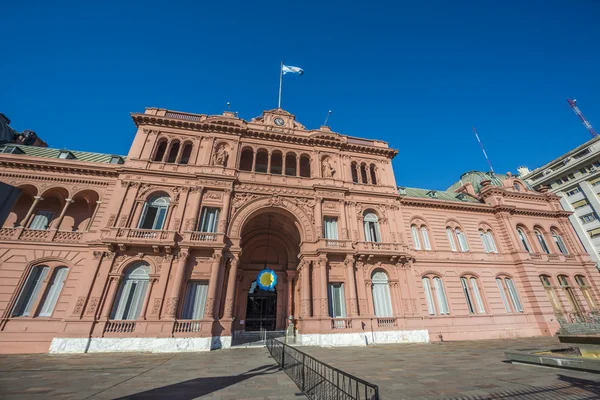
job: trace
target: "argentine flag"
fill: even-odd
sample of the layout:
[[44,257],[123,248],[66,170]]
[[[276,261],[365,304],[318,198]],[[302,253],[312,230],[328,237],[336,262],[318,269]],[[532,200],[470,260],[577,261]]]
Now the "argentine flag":
[[283,65],[282,68],[282,72],[284,75],[288,73],[296,73],[300,75],[300,76],[304,74],[304,71],[301,67]]

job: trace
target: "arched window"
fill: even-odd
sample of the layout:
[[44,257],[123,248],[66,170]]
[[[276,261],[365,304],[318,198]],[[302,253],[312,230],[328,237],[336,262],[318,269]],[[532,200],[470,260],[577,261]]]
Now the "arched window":
[[171,145],[168,156],[167,161],[167,163],[175,163],[177,160],[178,152],[179,154],[180,145],[179,141],[174,141]]
[[166,152],[167,144],[167,140],[165,139],[161,139],[158,144],[156,152],[153,161],[162,161]]
[[586,279],[583,275],[576,275],[575,277],[575,281],[576,281],[581,291],[585,298],[590,310],[596,310],[597,308],[591,289],[588,285]]
[[296,155],[293,153],[287,153],[285,159],[285,175],[290,176],[296,176]]
[[581,307],[574,293],[573,289],[570,284],[567,276],[563,275],[559,275],[558,280],[570,303],[573,311],[580,314],[582,311]]
[[450,247],[453,252],[456,252],[457,250],[456,242],[455,242],[452,228],[448,227],[446,228],[447,236],[449,241]]
[[306,155],[302,155],[300,159],[300,176],[303,177],[310,177],[310,158]]
[[563,240],[561,235],[554,230],[551,230],[552,237],[555,242],[557,247],[562,254],[567,255],[569,254],[568,250]]
[[507,313],[516,312],[523,312],[523,308],[514,283],[512,279],[507,277],[500,276],[496,278],[496,282],[500,293],[503,304]]
[[369,168],[371,180],[372,185],[373,184],[377,184],[376,169],[375,165],[373,164],[371,164]]
[[477,278],[472,276],[464,276],[460,278],[467,305],[469,310],[469,314],[485,314],[485,309],[479,288]]
[[144,205],[144,207],[138,228],[159,230],[163,229],[170,201],[169,197],[165,195],[159,195],[149,199]]
[[467,242],[466,235],[462,232],[460,228],[455,228],[455,232],[457,237],[460,249],[463,253],[469,251],[469,247]]
[[379,227],[378,218],[376,214],[370,211],[365,211],[364,218],[364,223],[365,241],[372,242],[380,242],[381,240],[380,232]]
[[517,233],[522,245],[524,249],[530,253],[532,253],[531,247],[527,239],[527,237],[522,227],[517,227]]
[[418,229],[416,225],[412,225],[411,228],[411,233],[413,241],[414,247],[416,250],[420,250],[421,249],[421,245],[419,237],[419,233]]
[[240,158],[239,169],[243,171],[250,171],[252,170],[253,160],[253,149],[247,147],[242,150]]
[[449,310],[442,280],[440,277],[434,276],[430,277],[425,275],[422,279],[429,315],[449,315]]
[[555,312],[558,313],[562,312],[562,308],[560,303],[555,292],[551,282],[551,277],[546,275],[541,275],[540,278],[550,302]]
[[148,285],[150,268],[147,263],[141,262],[129,267],[121,283],[113,308],[111,315],[111,319],[116,320],[136,320],[139,316],[145,300]]
[[479,231],[483,246],[486,253],[498,253],[498,251],[491,230],[489,230],[486,232],[482,229],[479,230]]
[[352,181],[355,183],[359,183],[358,172],[358,166],[356,162],[352,162],[351,165],[351,169]]
[[366,164],[362,163],[360,166],[360,172],[363,185],[368,183],[367,172]]
[[387,274],[382,271],[375,271],[372,275],[372,291],[375,314],[378,317],[393,317],[393,312]]
[[421,228],[420,228],[423,241],[423,246],[424,250],[431,250],[431,244],[429,239],[428,230],[426,226],[422,224]]
[[62,267],[54,268],[50,281],[46,282],[46,279],[51,272],[51,268],[47,266],[36,266],[31,269],[23,287],[20,292],[11,315],[14,317],[28,317],[36,315],[42,317],[50,317],[52,314],[63,287],[68,271],[68,267]]
[[274,151],[271,156],[271,168],[270,173],[273,174],[282,174],[283,167],[282,153],[279,151]]
[[179,162],[181,164],[188,164],[191,156],[191,154],[193,147],[192,143],[186,143],[183,148],[182,154],[181,158]]
[[255,172],[264,173],[268,172],[267,171],[268,163],[268,154],[267,150],[263,149],[259,149],[257,152],[256,159]]
[[542,250],[547,254],[551,253],[550,252],[548,247],[546,243],[543,235],[539,229],[535,229],[534,232],[537,239],[539,243]]

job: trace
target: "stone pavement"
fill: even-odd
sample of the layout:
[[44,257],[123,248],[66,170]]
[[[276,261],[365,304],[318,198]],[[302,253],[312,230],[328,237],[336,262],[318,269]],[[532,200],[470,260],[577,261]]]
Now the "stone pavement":
[[39,354],[33,355],[0,355],[0,399],[162,399],[185,400],[197,398],[208,399],[273,399],[300,400],[305,399],[296,386],[275,364],[264,348],[249,349],[233,349],[201,353],[151,354],[129,353],[66,355]]
[[511,364],[504,361],[504,351],[510,350],[558,346],[559,342],[554,338],[536,338],[450,342],[422,344],[377,345],[366,347],[325,348],[301,346],[301,350],[326,363],[378,385],[383,400],[398,399],[448,399],[457,400],[510,399],[535,400],[600,399],[600,375],[590,373],[545,367]]

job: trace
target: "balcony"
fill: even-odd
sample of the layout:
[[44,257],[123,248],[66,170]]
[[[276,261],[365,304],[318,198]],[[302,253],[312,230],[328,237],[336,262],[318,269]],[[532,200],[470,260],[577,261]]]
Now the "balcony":
[[136,323],[135,321],[108,321],[105,326],[104,333],[131,333],[135,331]]
[[396,318],[394,317],[386,317],[384,318],[377,318],[377,327],[380,328],[384,328],[395,327],[396,325]]
[[187,231],[183,233],[182,244],[193,247],[207,247],[224,246],[224,242],[225,234],[223,233],[207,232]]
[[82,241],[85,232],[71,231],[45,230],[26,229],[21,227],[15,228],[4,228],[0,229],[0,240],[8,240],[34,242],[44,242],[67,243],[78,243]]
[[335,318],[331,320],[331,329],[334,330],[339,330],[352,329],[352,319],[348,318]]
[[319,246],[320,250],[323,250],[327,252],[333,253],[338,252],[342,253],[346,253],[354,250],[353,242],[351,240],[343,239],[329,239],[323,238],[319,240]]
[[105,232],[102,238],[102,242],[113,244],[144,244],[174,246],[176,238],[176,232],[174,231],[128,228],[120,228],[115,227],[109,228],[108,232]]

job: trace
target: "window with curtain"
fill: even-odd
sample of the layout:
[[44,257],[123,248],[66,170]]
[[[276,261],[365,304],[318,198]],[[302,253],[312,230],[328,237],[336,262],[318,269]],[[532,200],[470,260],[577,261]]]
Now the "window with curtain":
[[485,314],[485,309],[478,285],[477,279],[474,277],[461,277],[461,283],[466,300],[467,304],[470,314]]
[[377,215],[375,213],[366,211],[364,215],[364,221],[365,241],[376,242],[380,242],[381,240],[378,219]]
[[12,317],[27,317],[32,315],[33,307],[36,301],[40,296],[44,280],[45,280],[50,270],[49,266],[36,266],[31,269],[18,297],[12,312]]
[[332,318],[345,318],[346,316],[345,302],[344,291],[344,287],[343,283],[331,283],[328,285],[329,301],[329,313]]
[[557,313],[562,311],[562,307],[554,290],[554,288],[551,282],[551,278],[546,275],[541,275],[540,278],[546,292],[548,298],[555,312]]
[[208,286],[208,282],[200,281],[189,281],[187,285],[185,298],[181,318],[191,320],[199,320],[203,318],[205,308]]
[[492,232],[489,230],[487,232],[483,230],[479,230],[480,235],[484,249],[485,253],[498,253],[498,252],[493,236]]
[[337,218],[335,217],[325,217],[324,220],[324,237],[327,239],[337,240],[338,239],[338,235]]
[[515,308],[517,312],[523,312],[523,308],[514,283],[512,279],[507,278],[506,280],[505,278],[505,283],[508,289],[509,294],[514,308]]
[[574,312],[581,313],[582,311],[581,307],[569,282],[567,276],[563,275],[559,275],[558,280],[570,303]]
[[590,287],[587,285],[587,281],[585,277],[581,275],[576,275],[575,277],[575,281],[576,281],[587,303],[590,310],[596,310],[596,303],[593,297]]
[[523,308],[514,283],[511,278],[503,277],[497,277],[496,281],[500,294],[503,304],[507,313],[518,312],[523,312]]
[[549,254],[550,252],[548,247],[546,243],[543,235],[540,230],[537,230],[537,228],[534,232],[537,239],[540,245],[540,247],[544,253]]
[[456,243],[454,239],[454,235],[452,229],[449,227],[446,228],[447,236],[449,241],[450,247],[453,252],[457,251],[457,248]]
[[517,230],[518,236],[524,249],[530,253],[533,251],[531,251],[531,247],[529,244],[525,233],[522,228],[518,227]]
[[393,312],[390,291],[387,274],[382,271],[375,271],[372,275],[372,291],[373,301],[376,317],[393,317]]
[[567,255],[569,254],[568,250],[563,240],[561,235],[556,232],[557,231],[553,230],[551,232],[553,239],[555,242],[557,247],[562,254]]
[[442,279],[436,276],[432,277],[424,277],[422,278],[429,315],[445,315],[449,314],[449,310]]
[[414,247],[416,250],[420,250],[421,249],[421,245],[419,237],[419,233],[418,229],[416,225],[412,225],[411,228],[411,233],[413,241]]
[[64,267],[58,267],[60,268],[55,268],[50,282],[49,283],[44,297],[42,301],[42,305],[38,316],[44,317],[48,317],[52,316],[54,309],[65,282],[68,272],[68,268]]
[[144,303],[149,280],[149,276],[150,268],[148,264],[144,263],[139,263],[128,268],[124,278],[122,281],[117,294],[111,315],[111,319],[116,320],[136,320],[139,316]]
[[460,248],[461,252],[465,252],[469,251],[468,243],[467,242],[466,235],[458,228],[456,228],[455,231]]
[[45,211],[39,210],[41,211],[36,211],[30,224],[28,229],[39,230],[47,230],[53,217],[53,212],[49,211]]
[[199,229],[198,227],[199,232],[215,233],[217,230],[219,217],[219,213],[220,209],[213,207],[203,207],[201,213],[201,217],[199,223]]
[[429,239],[428,230],[426,226],[424,225],[422,225],[420,229],[421,229],[421,233],[423,241],[423,246],[424,250],[431,250],[431,244]]
[[170,198],[165,195],[160,195],[149,199],[144,205],[142,216],[140,220],[138,228],[147,229],[159,230],[163,229],[166,217],[170,202]]

